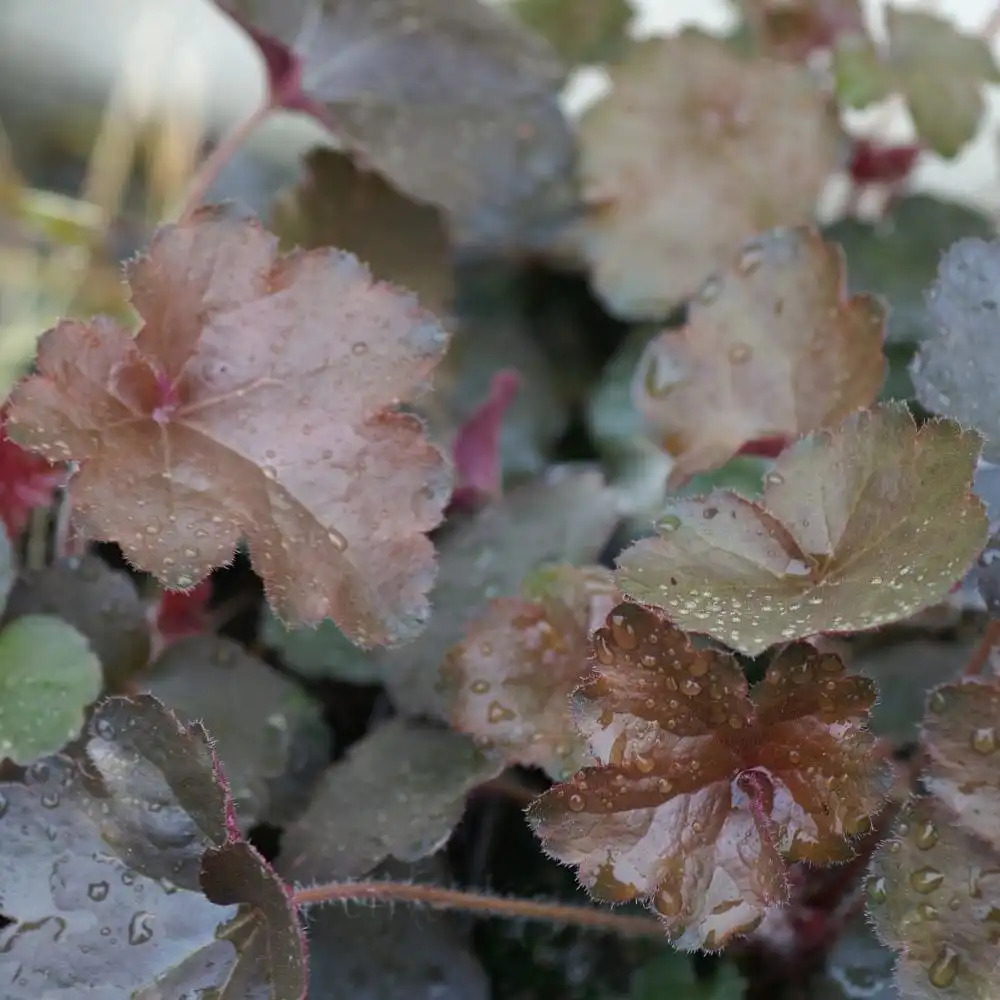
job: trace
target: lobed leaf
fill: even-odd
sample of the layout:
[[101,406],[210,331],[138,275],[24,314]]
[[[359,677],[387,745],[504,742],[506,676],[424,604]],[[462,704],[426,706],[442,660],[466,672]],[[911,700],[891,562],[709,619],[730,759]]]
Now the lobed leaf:
[[349,252],[365,262],[377,280],[390,282],[416,293],[422,305],[444,320],[451,314],[454,296],[454,278],[448,228],[444,216],[435,206],[419,203],[400,193],[380,174],[364,169],[343,153],[318,147],[305,156],[305,175],[296,187],[279,194],[272,208],[272,226],[285,243],[310,249],[334,246]]
[[396,718],[384,723],[351,748],[346,759],[329,767],[305,813],[285,831],[278,867],[286,879],[298,881],[339,879],[364,875],[388,858],[412,862],[435,853],[447,840],[464,812],[466,795],[473,787],[496,776],[504,765],[486,758],[461,734]]
[[21,383],[12,396],[11,433],[43,455],[82,463],[73,485],[74,506],[92,533],[118,542],[129,560],[173,589],[190,589],[231,555],[242,535],[248,539],[252,558],[276,613],[289,620],[313,622],[332,616],[360,646],[401,642],[418,632],[428,612],[426,593],[433,577],[433,547],[423,533],[438,524],[449,491],[446,459],[426,438],[420,420],[397,411],[398,401],[419,390],[444,350],[448,336],[411,296],[373,280],[354,256],[331,249],[277,256],[275,238],[254,223],[234,221],[209,208],[183,223],[160,228],[147,255],[129,266],[132,301],[145,322],[136,337],[109,319],[62,322],[39,341],[38,372]]
[[923,342],[910,370],[918,399],[929,410],[952,417],[979,430],[986,438],[985,457],[993,461],[1000,459],[1000,401],[995,390],[1000,375],[1000,326],[997,321],[997,288],[1000,281],[1000,242],[967,237],[955,243],[940,258],[937,279],[927,294],[927,307],[936,328]]
[[382,173],[405,195],[445,208],[461,242],[505,245],[539,237],[567,221],[575,206],[573,137],[557,101],[564,70],[547,44],[506,12],[474,0],[292,0],[217,0],[220,7],[245,29],[265,59],[273,104],[311,114],[330,129],[352,154]]
[[143,679],[144,687],[186,723],[197,720],[212,734],[214,749],[223,765],[241,828],[246,830],[261,821],[280,826],[305,806],[311,787],[329,761],[329,737],[322,719],[321,706],[301,692],[300,688],[234,642],[223,637],[204,635],[181,639],[164,650]]
[[596,291],[611,311],[624,318],[663,318],[750,238],[767,229],[808,222],[827,176],[835,167],[840,151],[840,134],[835,111],[804,67],[741,56],[723,41],[691,30],[676,37],[645,40],[634,44],[612,71],[612,92],[585,113],[580,124],[580,170],[582,193],[589,212],[582,241]]
[[858,631],[901,619],[943,598],[977,556],[987,537],[987,518],[982,504],[970,488],[981,439],[952,421],[933,421],[918,428],[904,405],[886,404],[855,414],[834,429],[813,433],[782,454],[767,477],[761,502],[749,501],[732,492],[716,491],[703,498],[670,500],[658,525],[658,536],[638,541],[619,558],[618,583],[623,592],[638,601],[664,608],[679,626],[708,634],[743,652],[756,655],[770,645],[819,633]]
[[995,850],[966,829],[961,817],[935,798],[926,797],[913,800],[900,816],[893,838],[883,843],[874,855],[868,886],[868,911],[880,938],[899,953],[896,968],[896,983],[901,995],[911,1000],[991,1000],[996,994],[996,972],[1000,962],[1000,938],[995,927],[1000,908],[1000,860]]
[[209,994],[221,1000],[304,1000],[305,968],[296,915],[281,883],[251,846],[233,837],[226,790],[203,729],[183,726],[152,697],[107,700],[95,710],[82,761],[57,756],[34,763],[23,781],[0,784],[0,831],[5,847],[0,859],[4,924],[0,931],[0,972],[9,1000],[93,996],[144,998]]
[[102,686],[101,665],[84,636],[69,624],[50,615],[25,615],[0,630],[0,761],[5,757],[22,764],[59,751],[79,734],[84,722],[84,710],[99,696]]
[[656,438],[675,459],[669,479],[674,487],[696,473],[718,468],[750,442],[770,439],[785,440],[838,423],[857,409],[873,404],[885,378],[886,364],[882,349],[886,311],[872,295],[844,296],[844,254],[813,229],[771,230],[743,246],[723,271],[707,279],[690,303],[685,327],[664,332],[649,344],[635,372],[633,387],[636,404]]
[[573,727],[570,698],[586,667],[588,638],[619,599],[610,571],[597,566],[579,567],[561,565],[536,572],[528,581],[522,598],[496,598],[472,625],[463,641],[450,651],[442,667],[442,679],[450,704],[450,724],[474,738],[477,746],[486,751],[496,751],[505,762],[540,767],[557,780],[574,771],[586,761],[585,745]]
[[845,674],[840,659],[802,643],[788,647],[773,660],[763,681],[750,692],[737,661],[728,653],[693,647],[684,633],[648,609],[622,603],[593,636],[591,669],[576,697],[580,728],[598,762],[546,793],[529,808],[529,819],[548,852],[579,869],[580,880],[596,898],[612,902],[643,899],[658,913],[679,948],[715,950],[757,926],[769,908],[787,901],[786,860],[828,864],[852,856],[851,837],[868,829],[868,817],[879,807],[888,774],[873,752],[873,739],[861,725],[877,694],[869,680]]
[[804,62],[815,49],[831,49],[839,36],[846,33],[864,30],[864,20],[859,0],[741,0],[739,5],[752,30],[757,47],[761,53],[770,57]]

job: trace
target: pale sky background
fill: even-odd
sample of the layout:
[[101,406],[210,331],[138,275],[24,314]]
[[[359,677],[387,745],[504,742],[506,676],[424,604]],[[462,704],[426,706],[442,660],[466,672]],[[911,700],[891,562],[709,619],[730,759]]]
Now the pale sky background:
[[[262,93],[263,80],[258,57],[245,37],[206,0],[1,0],[0,5],[0,93],[17,89],[18,99],[36,105],[42,115],[64,112],[67,101],[102,100],[114,81],[136,111],[157,113],[165,102],[221,127],[252,110]],[[1000,216],[1000,88],[992,88],[989,118],[976,142],[954,163],[927,156],[916,177],[917,186],[969,201]],[[634,0],[640,12],[634,32],[638,36],[669,33],[688,23],[717,29],[728,25],[732,10],[726,0]],[[264,155],[292,157],[324,133],[302,117],[284,116],[267,124],[252,145]],[[988,19],[998,0],[897,0],[897,6],[922,7],[947,15],[966,30],[977,31]],[[853,120],[865,130],[876,126],[883,136],[888,123],[893,138],[905,139],[911,129],[904,109],[891,107],[867,111]],[[602,72],[584,69],[566,96],[567,108],[577,111],[601,92]],[[874,28],[880,24],[883,0],[867,0],[868,13]]]

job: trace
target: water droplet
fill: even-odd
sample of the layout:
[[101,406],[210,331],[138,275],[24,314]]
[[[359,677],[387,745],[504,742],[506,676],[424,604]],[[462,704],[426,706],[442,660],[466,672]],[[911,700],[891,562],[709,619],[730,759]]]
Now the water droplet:
[[487,718],[490,723],[497,723],[505,721],[510,721],[516,719],[516,713],[498,701],[494,700],[490,704],[487,711]]
[[138,945],[148,942],[153,936],[153,929],[154,915],[144,911],[138,911],[131,917],[128,928],[128,940],[130,945]]
[[729,361],[733,364],[745,364],[752,358],[753,354],[752,348],[747,344],[741,342],[733,344],[729,349],[728,354]]
[[660,793],[664,795],[669,795],[673,790],[673,786],[672,782],[665,778],[661,778],[657,783],[657,787]]
[[928,866],[917,870],[910,875],[909,880],[910,884],[914,890],[922,894],[929,894],[938,888],[944,880],[943,874],[936,869]]
[[276,467],[269,465],[261,465],[262,472],[266,479],[273,481],[277,480],[278,473]]
[[107,898],[110,890],[109,882],[104,881],[101,881],[89,884],[86,893],[91,900],[99,902]]
[[345,536],[335,529],[328,530],[328,539],[337,551],[344,552],[348,547],[348,541]]
[[641,754],[636,754],[633,758],[633,762],[637,770],[644,774],[651,773],[655,766],[655,762],[652,757]]
[[681,692],[690,697],[694,697],[701,693],[703,687],[697,681],[691,678],[686,678],[680,682],[680,688]]
[[355,342],[350,349],[355,356],[363,356],[368,352],[369,348],[364,342]]
[[785,480],[781,474],[776,472],[771,472],[766,475],[765,480],[766,484],[777,486],[784,484]]
[[675,531],[681,527],[681,519],[675,515],[668,515],[658,520],[656,524],[657,530],[665,532],[671,532]]
[[487,681],[483,679],[476,679],[470,686],[471,691],[476,694],[485,694],[490,690],[491,684]]
[[931,904],[926,902],[918,904],[916,911],[919,917],[925,921],[931,921],[939,918],[939,912],[937,908]]
[[610,620],[611,632],[615,642],[622,650],[631,650],[637,648],[638,640],[634,626],[620,614],[614,614]]
[[744,276],[749,277],[758,269],[765,259],[766,255],[764,248],[758,243],[749,243],[742,251],[739,255],[736,266],[738,271]]
[[709,665],[707,660],[699,657],[690,664],[687,669],[689,674],[693,677],[702,677],[709,671]]
[[615,662],[615,657],[614,652],[609,644],[607,635],[604,630],[599,630],[594,634],[593,641],[595,654],[599,662],[604,665],[609,666]]
[[928,701],[928,706],[929,710],[935,713],[940,713],[946,708],[947,702],[945,696],[939,691],[935,691],[930,697]]
[[873,903],[878,904],[884,903],[888,897],[885,877],[873,877],[868,878],[866,886],[868,899]]
[[994,727],[976,728],[972,733],[970,741],[973,749],[979,753],[986,755],[994,753],[997,749],[998,745],[997,733]]
[[932,985],[943,990],[952,985],[956,978],[959,970],[959,957],[956,951],[948,946],[943,946],[928,969],[928,977]]
[[938,841],[938,832],[934,824],[930,821],[926,821],[921,826],[916,835],[915,840],[917,847],[922,850],[926,850],[932,848]]
[[678,916],[682,909],[682,902],[678,894],[667,888],[661,888],[656,893],[653,900],[654,908],[662,915],[669,918],[673,918]]
[[572,793],[568,796],[567,803],[569,809],[575,812],[579,812],[583,810],[585,806],[585,801],[582,795],[578,793]]
[[58,807],[60,803],[60,796],[54,791],[48,791],[43,793],[40,799],[41,804],[44,808],[53,809]]
[[107,719],[99,716],[95,721],[93,729],[96,735],[101,739],[108,741],[113,741],[117,735],[114,725]]

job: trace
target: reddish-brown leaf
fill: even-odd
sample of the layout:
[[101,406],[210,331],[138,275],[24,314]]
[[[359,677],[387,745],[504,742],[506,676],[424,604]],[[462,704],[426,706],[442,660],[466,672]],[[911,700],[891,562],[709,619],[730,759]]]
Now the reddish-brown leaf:
[[612,311],[625,318],[660,318],[693,292],[747,240],[766,229],[809,222],[826,179],[836,167],[841,154],[841,139],[835,108],[804,67],[762,58],[744,58],[725,41],[690,30],[676,37],[648,39],[634,44],[612,72],[612,92],[585,113],[580,125],[582,195],[589,208],[582,240],[597,292]]
[[500,752],[509,762],[540,767],[560,779],[590,760],[584,742],[573,723],[570,699],[588,664],[588,637],[620,599],[609,571],[597,566],[577,567],[562,565],[538,571],[528,580],[522,598],[495,598],[484,615],[473,624],[464,641],[451,650],[441,670],[444,684],[451,694],[451,722],[458,729],[473,736],[480,747]]
[[560,860],[578,866],[581,880],[596,898],[612,901],[645,899],[661,917],[679,947],[715,949],[756,926],[769,908],[787,900],[786,860],[823,864],[851,857],[851,837],[868,829],[868,818],[880,805],[887,776],[862,723],[877,694],[871,680],[845,674],[841,660],[801,642],[787,648],[774,659],[764,680],[751,691],[735,658],[713,649],[694,649],[685,634],[648,609],[622,603],[593,638],[592,670],[576,697],[579,724],[598,763],[544,794],[530,809],[529,817],[547,849]]
[[673,485],[723,464],[749,442],[774,439],[785,442],[816,429],[836,424],[854,411],[874,403],[887,371],[883,349],[885,310],[873,296],[858,295],[846,299],[844,256],[838,245],[826,243],[815,229],[775,229],[744,245],[723,271],[709,278],[691,302],[686,327],[666,331],[649,344],[637,368],[633,388],[635,401],[659,442],[676,460],[670,474]]
[[768,56],[804,62],[815,49],[831,48],[838,35],[850,32],[863,32],[865,28],[864,19],[859,0],[743,0],[741,5],[761,53]]
[[73,487],[74,506],[93,536],[118,541],[129,560],[173,589],[189,589],[229,558],[244,535],[273,607],[285,619],[312,623],[331,616],[360,646],[397,642],[416,634],[428,612],[426,592],[434,578],[433,546],[423,533],[438,524],[449,490],[448,460],[427,440],[420,420],[397,411],[397,404],[421,388],[444,350],[448,335],[411,295],[371,279],[365,267],[349,254],[329,249],[278,256],[275,237],[253,223],[235,221],[207,209],[186,223],[164,227],[154,237],[149,253],[129,266],[132,301],[145,323],[136,336],[110,319],[62,322],[39,341],[38,373],[19,384],[12,397],[11,430],[23,444],[51,459],[73,459],[82,465]]
[[15,539],[26,528],[33,509],[51,504],[55,489],[66,483],[68,476],[66,468],[52,464],[44,458],[27,452],[9,437],[7,428],[9,407],[5,404],[0,410],[0,518],[5,526],[8,537]]

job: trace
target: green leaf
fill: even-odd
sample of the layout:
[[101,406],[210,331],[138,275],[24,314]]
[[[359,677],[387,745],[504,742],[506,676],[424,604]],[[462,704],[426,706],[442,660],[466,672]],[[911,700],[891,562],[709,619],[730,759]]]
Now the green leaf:
[[627,41],[629,27],[636,13],[629,0],[588,0],[582,3],[577,0],[513,0],[513,10],[524,23],[546,38],[568,66],[609,61],[615,58]]
[[321,706],[303,694],[298,686],[230,640],[216,636],[204,635],[185,638],[168,646],[144,678],[146,688],[186,722],[200,721],[212,735],[216,752],[224,766],[242,829],[260,822],[281,825],[303,808],[311,787],[329,760],[329,738],[322,719]]
[[928,293],[928,307],[936,325],[936,333],[925,340],[910,369],[919,401],[930,411],[951,417],[979,430],[986,438],[984,458],[996,462],[1000,457],[1000,352],[1000,240],[989,241],[971,238],[955,243],[941,259],[937,280]]
[[628,1000],[663,1000],[668,997],[676,997],[680,1000],[742,1000],[746,991],[746,983],[733,964],[725,961],[709,975],[703,978],[697,975],[690,955],[672,951],[661,955],[642,966],[633,975]]
[[102,679],[100,663],[83,635],[70,625],[52,616],[26,615],[0,631],[0,758],[7,757],[23,764],[59,750],[78,735],[84,721],[84,709],[100,695]]
[[850,34],[838,38],[834,52],[834,68],[836,92],[840,103],[852,108],[860,109],[887,97],[891,89],[891,80],[888,72],[883,64],[877,48],[866,34]]
[[824,229],[825,238],[841,244],[847,256],[849,290],[852,294],[865,291],[874,293],[885,299],[888,305],[887,339],[891,344],[918,343],[934,333],[935,328],[925,300],[925,291],[935,278],[942,253],[954,242],[964,237],[991,238],[995,230],[989,219],[965,206],[923,194],[913,194],[894,202],[886,217],[874,223],[852,218],[843,219]]
[[640,540],[619,558],[618,586],[634,600],[664,608],[679,627],[708,635],[748,654],[757,654],[772,644],[824,632],[854,632],[903,618],[943,597],[978,555],[987,537],[987,518],[982,503],[969,492],[980,445],[979,436],[950,421],[933,421],[918,429],[904,405],[885,404],[852,416],[838,428],[805,437],[781,455],[768,475],[760,503],[724,491],[668,504],[655,538]]
[[121,689],[135,673],[147,665],[150,653],[150,629],[145,606],[131,578],[127,573],[114,569],[93,553],[77,558],[65,559],[43,568],[22,572],[11,592],[3,618],[8,623],[28,614],[54,615],[76,628],[87,639],[102,665],[106,686],[112,690]]
[[411,863],[434,853],[445,843],[464,812],[466,794],[477,785],[496,776],[504,765],[481,754],[467,737],[445,729],[421,725],[396,717],[378,727],[351,748],[346,758],[329,767],[306,812],[285,831],[278,867],[284,877],[298,882],[363,876],[388,857]]
[[17,573],[14,554],[6,528],[0,521],[0,613],[4,610],[8,602],[10,593],[15,581]]

